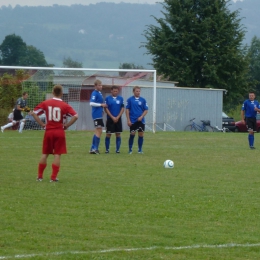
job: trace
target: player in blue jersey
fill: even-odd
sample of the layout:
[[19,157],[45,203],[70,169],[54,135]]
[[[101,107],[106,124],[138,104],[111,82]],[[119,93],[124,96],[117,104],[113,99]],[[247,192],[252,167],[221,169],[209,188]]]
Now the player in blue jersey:
[[258,101],[256,100],[255,99],[255,93],[252,91],[250,91],[249,94],[249,99],[245,100],[242,106],[241,115],[241,119],[243,123],[247,126],[249,134],[248,137],[249,145],[250,149],[255,149],[254,144],[254,132],[256,132],[256,126],[257,128],[256,122],[256,118],[257,112],[260,112],[260,106]]
[[104,102],[103,97],[101,92],[102,88],[102,83],[99,79],[94,82],[95,89],[92,93],[91,95],[90,102],[90,106],[92,106],[92,117],[94,121],[95,132],[94,133],[92,141],[92,145],[89,153],[92,154],[99,154],[99,150],[98,149],[102,132],[102,127],[104,127],[103,116],[103,108],[107,107],[107,106]]
[[140,96],[141,90],[139,86],[135,86],[133,89],[133,93],[134,95],[127,99],[126,110],[127,123],[130,128],[129,147],[129,154],[132,154],[132,148],[136,131],[138,131],[138,153],[143,153],[142,149],[145,127],[145,116],[148,112],[148,106],[146,100]]
[[27,105],[28,92],[23,92],[22,97],[21,97],[17,99],[15,107],[13,113],[13,117],[12,122],[9,123],[3,126],[1,126],[1,132],[3,133],[5,129],[13,126],[16,125],[17,122],[20,122],[19,131],[19,133],[22,133],[25,123],[25,119],[23,117],[22,112]]
[[121,138],[122,126],[122,122],[121,117],[124,111],[124,102],[123,97],[122,97],[118,95],[119,91],[119,87],[115,86],[112,86],[111,91],[111,95],[106,97],[105,102],[107,104],[107,108],[105,108],[105,112],[107,113],[106,130],[106,136],[105,141],[106,153],[109,153],[110,142],[111,134],[115,133],[116,137],[116,153],[120,153]]

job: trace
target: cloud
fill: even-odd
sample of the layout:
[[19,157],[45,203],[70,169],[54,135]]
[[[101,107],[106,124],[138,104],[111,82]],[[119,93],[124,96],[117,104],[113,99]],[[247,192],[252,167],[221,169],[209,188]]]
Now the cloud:
[[76,4],[86,5],[99,3],[102,2],[120,3],[124,2],[127,3],[131,3],[150,4],[154,4],[160,1],[154,0],[105,0],[57,0],[36,0],[38,1],[32,0],[1,0],[0,6],[7,6],[12,5],[10,6],[15,7],[16,5],[25,6],[44,6],[61,5],[66,5],[68,6]]

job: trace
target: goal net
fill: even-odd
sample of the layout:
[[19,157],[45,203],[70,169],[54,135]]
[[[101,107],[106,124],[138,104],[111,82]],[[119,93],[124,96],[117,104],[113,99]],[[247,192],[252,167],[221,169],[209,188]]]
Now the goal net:
[[[93,121],[91,115],[90,97],[93,90],[95,80],[101,80],[102,84],[102,94],[104,99],[111,94],[111,86],[119,86],[120,90],[119,94],[123,97],[125,102],[129,97],[133,95],[133,87],[137,86],[141,87],[141,96],[145,98],[149,107],[149,112],[146,117],[146,130],[150,131],[163,130],[167,125],[159,120],[156,125],[156,70],[137,70],[115,69],[88,69],[80,68],[76,69],[70,68],[20,67],[0,66],[0,75],[3,77],[8,75],[9,81],[5,87],[0,85],[0,92],[3,88],[12,90],[16,88],[17,97],[13,97],[5,107],[5,115],[1,115],[0,121],[8,120],[7,117],[14,107],[16,99],[20,97],[23,92],[28,92],[27,105],[33,109],[39,103],[47,99],[52,98],[52,89],[54,85],[59,84],[63,86],[63,95],[62,99],[69,104],[78,112],[79,118],[75,124],[71,126],[69,130],[94,130]],[[26,113],[24,115],[25,120],[24,130],[40,130],[42,129],[34,119]],[[122,115],[123,129],[128,129],[126,117]],[[41,120],[45,123],[45,115],[41,115]],[[8,91],[2,91],[1,94],[8,95]],[[104,114],[104,122],[106,120]]]

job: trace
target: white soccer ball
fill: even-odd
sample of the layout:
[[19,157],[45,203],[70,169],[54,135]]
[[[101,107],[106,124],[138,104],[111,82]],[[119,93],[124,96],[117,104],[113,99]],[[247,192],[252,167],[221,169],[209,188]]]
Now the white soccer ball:
[[166,160],[164,163],[164,168],[173,168],[174,166],[174,162],[171,160]]

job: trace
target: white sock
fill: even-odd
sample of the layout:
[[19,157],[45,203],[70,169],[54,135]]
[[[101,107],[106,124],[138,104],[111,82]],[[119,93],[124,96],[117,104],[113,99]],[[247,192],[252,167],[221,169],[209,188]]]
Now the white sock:
[[25,122],[24,124],[23,120],[21,123],[20,121],[20,125],[19,132],[22,132],[24,127]]
[[1,128],[5,129],[13,126],[13,123],[9,123],[5,125]]

